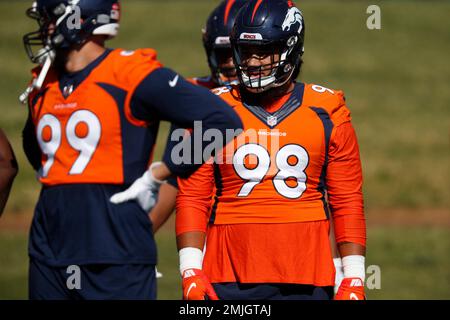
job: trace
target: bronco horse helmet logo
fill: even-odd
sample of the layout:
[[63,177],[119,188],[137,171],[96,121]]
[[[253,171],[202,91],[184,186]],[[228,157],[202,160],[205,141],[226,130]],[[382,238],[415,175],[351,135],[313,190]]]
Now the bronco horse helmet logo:
[[297,23],[299,23],[300,24],[298,32],[300,34],[303,28],[303,19],[301,11],[296,7],[292,7],[288,9],[288,12],[282,25],[282,30],[285,31],[290,31],[291,27]]

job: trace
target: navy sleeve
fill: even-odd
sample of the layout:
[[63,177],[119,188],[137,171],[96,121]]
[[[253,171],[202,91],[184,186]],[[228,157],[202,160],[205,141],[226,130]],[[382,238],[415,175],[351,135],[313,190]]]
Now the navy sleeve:
[[[202,136],[207,129],[217,129],[222,136],[223,141],[227,142],[233,138],[225,133],[227,129],[237,130],[242,128],[242,122],[234,110],[221,99],[204,88],[191,84],[173,71],[166,68],[159,68],[146,77],[136,89],[130,103],[131,112],[135,118],[146,121],[163,120],[171,122],[181,129],[194,128],[194,121],[201,121],[201,129],[196,126]],[[203,151],[211,142],[202,140],[200,147],[194,143],[195,135],[185,135],[183,139],[170,143],[164,155],[163,160],[174,175],[187,177],[191,174],[204,162]],[[177,148],[184,150],[191,150],[188,157],[184,154],[182,163],[173,158],[171,150],[178,144]]]
[[176,176],[171,176],[171,177],[167,179],[167,183],[168,183],[174,187],[178,189],[178,182]]

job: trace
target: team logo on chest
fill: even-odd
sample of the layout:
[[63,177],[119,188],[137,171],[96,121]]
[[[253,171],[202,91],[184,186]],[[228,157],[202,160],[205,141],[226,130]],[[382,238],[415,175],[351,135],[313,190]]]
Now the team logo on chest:
[[71,95],[74,89],[74,86],[72,85],[68,85],[63,88],[63,94],[66,99],[69,95]]
[[277,125],[278,121],[277,116],[268,116],[267,119],[267,124],[272,127],[276,125]]

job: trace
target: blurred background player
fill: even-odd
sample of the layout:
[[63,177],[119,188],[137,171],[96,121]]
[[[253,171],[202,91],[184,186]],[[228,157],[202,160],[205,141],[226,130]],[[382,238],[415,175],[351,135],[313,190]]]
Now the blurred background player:
[[7,138],[0,128],[0,216],[1,216],[6,205],[9,195],[14,179],[18,172],[18,165],[13,151],[9,143]]
[[205,28],[202,31],[203,35],[202,40],[211,74],[205,77],[192,78],[192,81],[196,84],[212,89],[229,84],[237,80],[236,70],[233,62],[230,38],[231,31],[238,13],[247,0],[225,0],[220,3],[211,13],[207,20]]
[[[248,0],[225,0],[220,3],[211,13],[207,20],[205,28],[202,31],[202,39],[209,67],[211,72],[209,76],[189,79],[192,83],[208,89],[212,89],[226,85],[237,81],[237,76],[233,61],[229,34],[230,35],[237,13]],[[170,178],[167,183],[160,187],[157,204],[151,209],[150,215],[153,225],[153,231],[156,232],[168,219],[174,211],[176,202],[176,197],[178,190],[176,178]],[[167,143],[169,147],[173,142],[170,138],[172,132],[179,127],[172,125]],[[147,211],[147,207],[142,208]],[[128,195],[126,191],[124,195]],[[143,189],[142,192],[147,192]]]
[[[332,299],[335,271],[329,239],[329,221],[328,200],[335,226],[336,239],[343,264],[344,276],[335,299],[364,299],[365,255],[366,233],[363,206],[361,165],[357,141],[343,93],[316,85],[294,82],[301,69],[305,30],[302,13],[290,0],[250,0],[238,14],[231,38],[234,60],[240,85],[215,90],[241,117],[245,130],[257,132],[259,137],[246,136],[235,138],[234,148],[224,150],[217,156],[224,164],[206,163],[188,179],[179,179],[176,222],[181,274],[183,278],[183,295],[185,299]],[[279,142],[277,150],[272,149],[272,142]]]
[[[202,121],[203,129],[215,128],[224,133],[227,128],[235,129],[242,126],[238,116],[221,100],[203,88],[192,85],[170,69],[164,68],[156,58],[156,52],[150,48],[131,51],[106,49],[105,41],[117,35],[120,16],[120,8],[118,0],[38,0],[26,13],[40,24],[38,31],[25,35],[24,42],[30,59],[40,66],[33,70],[33,80],[21,98],[29,104],[29,118],[24,129],[24,151],[37,172],[43,186],[35,211],[30,234],[29,247],[30,262],[29,277],[29,294],[31,299],[156,299],[156,284],[155,277],[156,251],[151,222],[147,214],[138,204],[151,207],[155,202],[159,187],[171,174],[189,176],[199,165],[192,162],[176,166],[168,151],[162,163],[153,164],[148,171],[160,119],[172,122],[183,128],[192,128],[194,121]],[[128,188],[136,180],[147,187],[147,193],[136,201],[116,205],[121,197],[114,195]],[[69,276],[78,277],[73,286],[67,285]],[[184,140],[186,146],[192,145],[189,140]],[[73,265],[79,268],[73,272]]]

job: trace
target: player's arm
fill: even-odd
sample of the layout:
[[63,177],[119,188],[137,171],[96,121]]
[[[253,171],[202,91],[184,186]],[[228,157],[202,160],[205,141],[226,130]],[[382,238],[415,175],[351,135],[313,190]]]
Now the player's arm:
[[[168,121],[181,128],[194,128],[194,122],[201,123],[200,134],[212,129],[221,134],[225,144],[231,139],[231,135],[226,135],[226,130],[237,130],[242,128],[242,123],[238,115],[221,99],[204,88],[191,84],[172,70],[165,68],[159,68],[148,75],[137,87],[130,102],[131,117],[143,121],[150,122],[156,119]],[[204,162],[203,151],[210,142],[201,140],[198,146],[189,134],[182,142],[182,150],[190,150],[190,161],[179,164],[170,151],[165,152],[163,162],[172,174],[183,177],[187,177],[191,174]]]
[[[176,176],[173,175],[167,179],[167,183],[163,184],[160,189],[158,199],[155,205],[150,213],[150,218],[153,224],[153,232],[155,233],[169,218],[174,211],[175,210],[177,193],[178,193],[178,184]],[[166,153],[174,147],[171,144],[175,143],[170,138],[173,132],[180,128],[172,124],[169,133],[167,140],[166,147]]]
[[1,129],[0,132],[0,216],[2,214],[8,198],[14,179],[18,172],[18,167],[16,159],[13,151],[5,135]]
[[362,187],[362,171],[358,144],[355,131],[351,123],[347,121],[335,127],[331,136],[329,154],[329,159],[327,171],[327,185],[329,201],[333,219],[336,240],[341,258],[344,272],[344,277],[335,299],[364,299],[365,263],[366,229],[365,222]]
[[[238,115],[221,99],[206,89],[193,85],[171,70],[164,68],[159,68],[152,72],[142,80],[135,90],[126,109],[127,116],[132,123],[148,124],[155,120],[165,120],[171,122],[180,129],[184,138],[180,141],[172,141],[168,144],[161,163],[152,167],[128,189],[112,197],[111,202],[116,203],[137,199],[143,209],[147,211],[155,205],[155,196],[148,195],[157,193],[162,181],[173,175],[183,177],[189,177],[205,160],[204,151],[211,142],[201,138],[206,131],[214,130],[225,144],[234,137],[226,132],[230,130],[235,131],[242,128],[242,123]],[[183,158],[181,162],[178,156],[172,152],[175,146],[185,154],[189,154],[188,159]],[[194,129],[194,135],[183,135],[187,127]],[[194,122],[201,125],[195,127]],[[194,139],[197,135],[201,139]]]
[[180,272],[183,279],[183,298],[186,300],[203,300],[208,299],[217,300],[218,298],[207,277],[202,271],[203,257],[203,249],[205,244],[206,232],[212,197],[214,183],[213,164],[206,163],[187,179],[178,178],[179,192],[177,198],[177,208],[176,223],[177,245],[179,251],[180,267]]
[[152,222],[153,228],[153,233],[156,233],[169,218],[174,211],[175,210],[176,198],[178,190],[176,186],[173,183],[173,181],[169,181],[160,187],[158,199],[155,205],[151,210],[149,215]]

